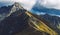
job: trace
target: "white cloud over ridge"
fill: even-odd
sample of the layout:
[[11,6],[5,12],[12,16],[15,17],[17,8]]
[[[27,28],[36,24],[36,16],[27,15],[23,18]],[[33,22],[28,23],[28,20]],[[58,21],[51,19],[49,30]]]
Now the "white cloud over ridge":
[[60,9],[60,0],[0,0],[0,2],[3,1],[8,1],[19,2],[23,4],[22,6],[26,9],[28,10],[32,10],[30,9],[35,5],[36,1],[38,1],[40,5],[41,5],[48,8]]
[[45,15],[47,13],[41,12],[34,12],[38,15]]
[[36,0],[0,0],[0,2],[18,2],[24,5],[22,5],[25,9],[30,10],[31,10],[31,9],[34,5],[36,2]]
[[36,0],[13,0],[11,1],[18,2],[19,2],[23,4],[22,6],[26,9],[28,10],[32,10],[31,9],[34,5],[36,2]]
[[49,8],[60,9],[60,0],[40,0],[40,4],[44,6],[45,7]]
[[6,2],[11,1],[13,0],[0,0],[0,2]]
[[31,9],[35,4],[37,1],[38,1],[39,4],[45,7],[49,8],[60,9],[60,0],[14,0],[11,1],[19,2],[25,5],[22,6],[28,10],[32,10]]

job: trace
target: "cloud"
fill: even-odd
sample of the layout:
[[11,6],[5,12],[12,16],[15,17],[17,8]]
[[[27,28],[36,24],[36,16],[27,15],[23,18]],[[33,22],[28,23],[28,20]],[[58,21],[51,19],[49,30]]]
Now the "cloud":
[[31,9],[34,5],[36,2],[36,0],[11,0],[15,2],[19,2],[24,5],[22,5],[25,9],[30,10],[31,10]]
[[0,2],[4,2],[11,1],[13,0],[0,0]]
[[36,12],[37,15],[41,15],[42,14],[43,15],[47,13],[40,12]]
[[32,10],[31,9],[34,5],[36,2],[36,0],[0,0],[0,2],[8,2],[6,1],[13,2],[17,2],[21,3],[24,8],[28,10]]
[[25,9],[30,10],[31,10],[31,9],[35,4],[37,1],[41,4],[39,5],[41,5],[48,8],[60,9],[60,0],[0,0],[0,2],[3,1],[10,1],[22,3],[24,5],[22,5]]
[[44,7],[51,8],[60,9],[60,0],[39,0],[40,5],[43,5]]

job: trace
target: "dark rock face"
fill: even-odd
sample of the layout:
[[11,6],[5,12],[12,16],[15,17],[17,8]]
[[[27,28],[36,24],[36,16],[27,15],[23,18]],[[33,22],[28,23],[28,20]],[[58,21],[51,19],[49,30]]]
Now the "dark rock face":
[[[21,13],[20,10],[18,11],[13,13],[8,17],[6,18],[2,21],[1,22],[0,26],[1,26],[0,30],[1,28],[2,30],[0,33],[2,35],[6,34],[7,35],[12,35],[14,33],[19,32],[23,30],[28,27],[28,17],[23,10]],[[18,13],[19,13],[19,14],[18,15]]]
[[[7,10],[9,11],[10,9],[11,8],[11,13],[9,13],[9,16],[4,19],[5,19],[0,22],[0,35],[13,35],[14,33],[19,32],[25,29],[28,27],[28,16],[25,13],[26,10],[20,7],[20,8],[18,8],[15,6],[15,4],[17,5],[18,4],[19,7],[19,4],[17,3],[17,4],[15,3],[14,5],[11,6],[11,7],[4,7],[2,8],[3,12],[6,10],[7,13]],[[18,11],[17,9],[19,9]],[[6,8],[7,8],[7,9]],[[8,9],[9,9],[9,10]],[[15,12],[14,12],[15,11]]]
[[8,14],[10,11],[12,7],[13,6],[7,6],[9,7],[3,6],[5,7],[1,7],[0,10],[0,14],[4,14],[2,13]]

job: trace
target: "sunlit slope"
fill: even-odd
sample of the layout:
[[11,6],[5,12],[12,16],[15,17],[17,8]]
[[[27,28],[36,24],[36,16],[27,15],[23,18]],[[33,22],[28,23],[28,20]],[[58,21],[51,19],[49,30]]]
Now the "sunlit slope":
[[30,21],[34,26],[31,26],[34,28],[40,31],[46,32],[50,34],[51,35],[58,35],[58,33],[56,32],[45,24],[42,20],[40,20],[35,17],[29,12],[24,12],[31,18]]

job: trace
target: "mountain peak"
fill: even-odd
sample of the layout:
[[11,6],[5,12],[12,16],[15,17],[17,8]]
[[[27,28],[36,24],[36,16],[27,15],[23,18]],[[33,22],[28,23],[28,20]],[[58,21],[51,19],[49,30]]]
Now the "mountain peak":
[[10,13],[9,12],[8,16],[12,15],[10,14],[19,10],[23,10],[24,8],[19,4],[21,3],[15,2],[12,6]]
[[16,2],[12,5],[15,6],[16,8],[23,9],[23,7],[19,4],[21,3]]

